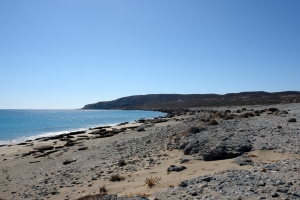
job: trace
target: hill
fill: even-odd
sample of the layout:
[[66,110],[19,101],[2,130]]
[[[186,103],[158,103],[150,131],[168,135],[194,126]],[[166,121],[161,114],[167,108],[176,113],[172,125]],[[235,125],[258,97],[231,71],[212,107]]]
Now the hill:
[[125,97],[110,101],[105,101],[86,105],[81,109],[120,109],[125,110],[132,109],[130,110],[140,109],[145,110],[166,109],[189,108],[193,107],[214,106],[226,106],[243,105],[266,104],[283,103],[300,102],[300,92],[296,91],[290,91],[269,93],[267,92],[260,91],[256,92],[252,92],[230,93],[224,95],[212,94],[158,94],[138,95]]

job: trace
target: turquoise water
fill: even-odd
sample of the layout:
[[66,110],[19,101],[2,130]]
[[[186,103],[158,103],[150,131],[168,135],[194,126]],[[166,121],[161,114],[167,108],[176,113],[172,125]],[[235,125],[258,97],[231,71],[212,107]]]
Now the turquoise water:
[[51,136],[72,131],[83,130],[93,127],[105,125],[115,125],[122,122],[132,122],[141,118],[152,118],[160,116],[165,116],[165,114],[160,112],[146,111],[132,111],[128,110],[124,111],[116,110],[22,110],[0,109],[0,144],[3,144],[21,142],[30,139],[34,139],[38,137]]

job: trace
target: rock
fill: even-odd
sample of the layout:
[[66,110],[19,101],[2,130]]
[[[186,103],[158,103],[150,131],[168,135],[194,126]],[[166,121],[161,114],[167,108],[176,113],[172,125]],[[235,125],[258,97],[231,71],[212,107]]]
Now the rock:
[[136,129],[138,132],[143,131],[145,131],[145,125],[143,124],[136,128]]
[[46,145],[42,146],[37,146],[33,147],[34,150],[39,151],[43,151],[50,150],[54,149],[54,146],[50,145]]
[[72,158],[73,159],[68,159],[63,162],[64,165],[66,165],[76,161],[76,159]]
[[16,144],[18,145],[27,145],[29,143],[23,142],[21,143]]
[[278,193],[274,192],[270,194],[272,195],[271,196],[274,198],[279,197]]
[[235,163],[241,166],[246,165],[254,165],[254,164],[251,158],[249,157],[245,154],[242,154],[244,155],[238,157],[234,159],[234,163]]
[[200,132],[200,128],[196,127],[192,127],[187,131],[190,133],[199,133]]
[[107,195],[101,198],[100,200],[118,200],[118,199],[117,195],[113,194],[109,194],[111,195]]
[[213,119],[214,120],[212,120],[205,125],[211,126],[218,125],[218,122],[217,121]]
[[236,157],[243,154],[243,153],[248,152],[252,150],[252,145],[249,140],[246,140],[242,141],[236,141],[236,143],[235,144],[231,144],[231,146],[224,144],[226,145],[222,145],[214,147],[207,151],[203,153],[202,152],[203,159],[207,161],[212,160],[227,159]]
[[296,122],[296,119],[294,118],[290,118],[289,117],[288,122]]
[[259,181],[257,185],[260,186],[265,186],[266,184],[267,183],[263,181]]
[[280,187],[276,189],[276,192],[285,193],[289,192],[288,191],[288,188],[284,187]]
[[78,148],[78,150],[81,150],[79,151],[84,150],[88,149],[89,148],[85,146],[83,147]]
[[73,131],[75,132],[71,132],[66,135],[76,135],[85,133],[87,131]]
[[288,112],[283,110],[277,110],[274,114],[274,115],[279,116],[283,115],[288,114]]
[[273,112],[277,111],[279,109],[275,108],[269,108],[268,111]]
[[191,157],[189,156],[185,156],[187,155],[183,156],[184,157],[180,158],[180,164],[187,162],[191,160]]
[[181,171],[185,169],[188,169],[184,166],[180,166],[170,165],[170,166],[167,170],[168,172],[172,171],[176,171],[177,172]]

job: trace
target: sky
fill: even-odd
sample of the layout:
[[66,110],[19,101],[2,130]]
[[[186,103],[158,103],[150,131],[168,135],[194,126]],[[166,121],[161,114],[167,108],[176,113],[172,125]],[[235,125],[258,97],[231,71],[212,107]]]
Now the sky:
[[150,94],[221,94],[251,91],[277,92],[282,91],[300,91],[300,0],[253,0],[249,1],[231,0],[189,0],[185,1],[171,0],[53,0],[0,0],[0,109],[73,109],[80,108],[87,104],[112,100],[126,96]]

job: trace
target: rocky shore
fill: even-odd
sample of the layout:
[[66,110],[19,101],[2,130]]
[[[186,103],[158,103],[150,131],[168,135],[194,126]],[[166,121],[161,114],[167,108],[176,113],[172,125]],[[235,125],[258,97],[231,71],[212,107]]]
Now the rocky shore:
[[[0,199],[128,199],[250,199],[300,199],[300,129],[300,104],[296,103],[267,106],[261,106],[196,108],[176,110],[164,110],[169,113],[166,117],[149,120],[141,119],[135,124],[123,123],[114,127],[98,127],[85,131],[71,133],[52,137],[42,138],[14,145],[4,145],[0,147]],[[154,181],[153,186],[149,186],[147,180]]]

